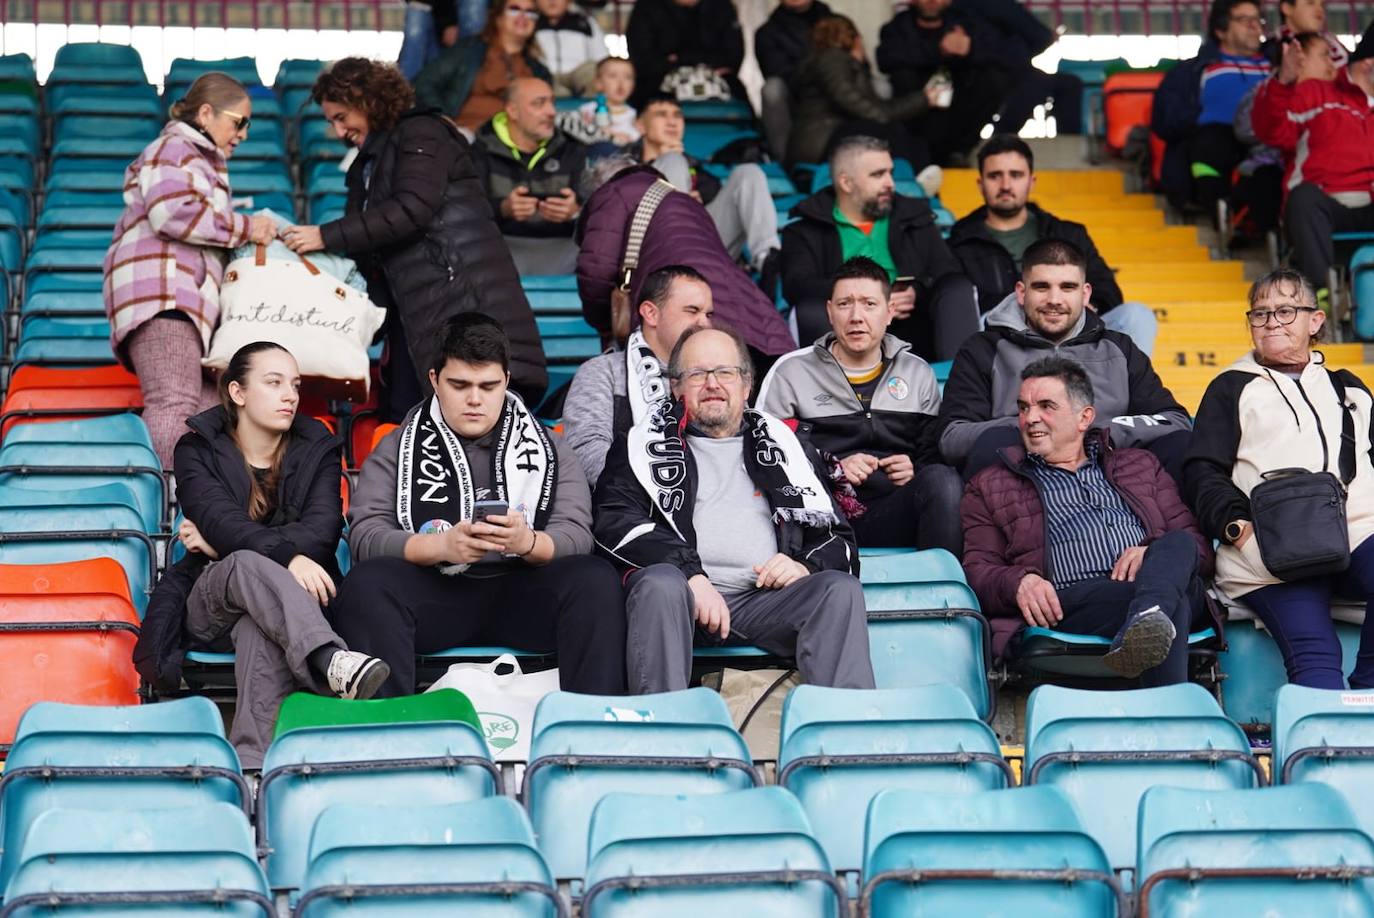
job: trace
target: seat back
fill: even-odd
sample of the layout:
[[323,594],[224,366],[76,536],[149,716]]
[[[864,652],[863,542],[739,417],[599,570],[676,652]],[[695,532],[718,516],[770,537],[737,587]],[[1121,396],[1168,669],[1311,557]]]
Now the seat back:
[[1114,869],[1129,869],[1135,864],[1136,819],[1140,798],[1151,786],[1166,785],[1221,790],[1256,787],[1263,779],[1243,731],[1223,715],[1212,696],[1200,686],[1186,683],[1167,687],[1122,691],[1086,691],[1044,685],[1032,691],[1026,713],[1026,751],[1022,783],[1051,785],[1062,791],[1073,803],[1085,828],[1103,846]]
[[[1231,621],[1226,628],[1227,649],[1218,653],[1218,664],[1224,676],[1220,686],[1223,706],[1228,716],[1240,724],[1252,727],[1266,727],[1270,725],[1278,690],[1287,684],[1287,675],[1280,650],[1271,635],[1251,621]],[[1341,646],[1343,672],[1352,671],[1359,648],[1361,628],[1358,624],[1337,620],[1334,624],[1336,636]]]
[[1356,250],[1350,261],[1350,271],[1353,300],[1355,305],[1354,319],[1356,335],[1362,340],[1374,339],[1374,245],[1364,245]]
[[870,653],[878,688],[900,688],[941,683],[956,685],[968,696],[980,718],[990,717],[994,699],[986,677],[990,663],[990,631],[956,558],[942,548],[918,552],[897,552],[875,555],[864,553],[860,568],[869,623]]
[[[874,918],[951,915],[1000,915],[1014,903],[1015,915],[1096,916],[1112,915],[1119,895],[1104,851],[1084,829],[1070,802],[1054,788],[1035,787],[961,795],[895,790],[878,794],[868,806],[863,867],[864,900]],[[1039,871],[1039,877],[995,875],[996,871]],[[1070,876],[1076,870],[1090,875]]]
[[[1374,874],[1374,841],[1360,827],[1340,794],[1328,787],[1312,784],[1251,790],[1205,791],[1160,786],[1145,793],[1140,805],[1137,880],[1142,906],[1151,915],[1373,915],[1370,874]],[[1219,876],[1214,872],[1236,871],[1239,875]]]
[[[556,890],[546,864],[537,849],[527,816],[516,801],[503,796],[456,804],[386,807],[334,805],[324,810],[315,823],[309,846],[309,866],[295,914],[298,918],[365,915],[432,915],[448,909],[466,916],[506,916],[548,918],[556,914]],[[529,884],[524,891],[507,894],[495,889],[497,883]]]
[[940,685],[901,689],[855,690],[803,685],[793,690],[784,702],[777,781],[798,797],[835,870],[860,870],[863,857],[863,825],[854,815],[883,790],[900,788],[958,794],[1004,788],[1015,783],[993,731],[979,719],[966,696],[955,686]]
[[758,781],[747,746],[735,728],[722,698],[706,687],[686,691],[617,698],[554,692],[542,699],[536,710],[531,738],[530,763],[524,778],[523,795],[541,848],[558,880],[581,878],[586,865],[587,833],[593,809],[608,792],[713,794],[753,787]]
[[724,915],[770,915],[827,918],[846,913],[844,896],[799,804],[789,792],[775,786],[707,796],[669,796],[614,793],[606,796],[595,808],[588,837],[588,867],[582,912],[590,918],[692,918],[705,910]]
[[421,800],[434,805],[471,801],[501,792],[499,777],[480,732],[464,721],[353,724],[297,728],[277,737],[265,754],[256,815],[259,844],[263,853],[270,886],[275,890],[297,890],[305,878],[310,829],[326,807],[341,804],[376,805],[407,805]]
[[1165,74],[1157,71],[1135,71],[1110,74],[1103,83],[1103,105],[1106,132],[1105,137],[1107,146],[1114,151],[1122,150],[1132,129],[1137,126],[1149,126],[1151,119],[1154,94]]
[[1374,801],[1368,791],[1374,776],[1374,693],[1316,689],[1289,684],[1279,689],[1276,698],[1272,732],[1273,741],[1272,770],[1274,783],[1292,784],[1319,783],[1333,787],[1342,793],[1363,829],[1374,836]]

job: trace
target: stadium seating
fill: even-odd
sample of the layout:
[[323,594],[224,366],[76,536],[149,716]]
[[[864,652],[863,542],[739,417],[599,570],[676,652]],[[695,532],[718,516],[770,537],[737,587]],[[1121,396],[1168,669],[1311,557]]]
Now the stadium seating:
[[878,918],[950,915],[990,915],[1126,916],[1122,894],[1103,850],[1084,827],[1069,800],[1055,788],[1039,787],[956,795],[891,789],[876,796],[868,806],[861,913]]
[[1026,738],[1023,784],[1055,786],[1072,801],[1086,830],[1102,845],[1114,869],[1129,869],[1135,862],[1137,807],[1144,792],[1157,784],[1213,790],[1243,789],[1264,784],[1264,776],[1241,729],[1222,714],[1213,697],[1199,685],[1187,683],[1166,687],[1101,693],[1042,685],[1031,693],[1026,710]]
[[792,918],[829,918],[847,914],[847,899],[796,800],[784,789],[768,787],[707,796],[688,795],[670,796],[612,793],[603,798],[592,815],[588,844],[588,869],[581,913],[590,918],[697,918],[705,911],[723,915],[786,915]]
[[558,913],[558,894],[546,863],[538,851],[529,821],[519,804],[507,797],[493,797],[465,803],[382,807],[337,805],[326,808],[316,821],[310,840],[309,861],[301,897],[293,914],[298,918],[434,914],[449,910],[469,917],[550,918]]
[[[1277,691],[1288,681],[1281,654],[1273,638],[1253,621],[1231,621],[1226,630],[1228,650],[1218,654],[1219,665],[1224,677],[1220,686],[1223,706],[1229,718],[1248,728],[1263,729],[1270,725]],[[1334,627],[1342,648],[1344,659],[1343,671],[1351,672],[1359,648],[1360,626],[1338,618]],[[1338,617],[1349,608],[1337,606]]]
[[1125,147],[1127,139],[1132,129],[1138,126],[1149,126],[1154,93],[1165,75],[1161,70],[1119,72],[1106,77],[1102,87],[1103,105],[1105,116],[1105,142],[1109,150],[1117,154]]
[[1374,340],[1374,245],[1365,245],[1356,250],[1350,262],[1350,272],[1355,312],[1354,316],[1356,336],[1363,340]]
[[1291,784],[1319,783],[1331,786],[1342,793],[1352,809],[1361,828],[1374,836],[1374,801],[1368,791],[1374,771],[1374,692],[1313,689],[1290,684],[1278,689],[1274,708],[1272,770],[1274,783]]
[[4,401],[0,406],[0,437],[7,436],[16,424],[68,420],[134,410],[142,407],[142,394],[136,377],[127,370],[116,366],[87,369],[58,369],[29,366],[15,370],[10,378]]
[[588,850],[588,827],[596,804],[609,792],[712,794],[744,789],[762,783],[742,737],[737,733],[721,696],[704,687],[678,692],[616,698],[557,692],[546,696],[537,706],[531,738],[530,761],[525,774],[522,794],[542,850],[557,880],[575,880],[583,876]]
[[1314,784],[1253,790],[1205,790],[1157,786],[1146,793],[1140,803],[1138,883],[1139,915],[1374,915],[1371,880],[1374,875],[1374,841],[1358,825],[1342,797],[1329,787]]
[[[1029,626],[1018,632],[1011,652],[1016,667],[1022,675],[1037,681],[1049,680],[1053,681],[1061,677],[1091,680],[1118,680],[1122,678],[1102,663],[1102,658],[1111,647],[1113,638],[1094,635],[1075,634],[1058,629]],[[1190,634],[1188,641],[1190,652],[1215,643],[1216,631],[1210,626]]]
[[777,782],[797,795],[835,870],[858,871],[863,863],[863,826],[856,813],[883,790],[902,788],[956,795],[1013,786],[1016,782],[991,729],[979,719],[967,697],[953,685],[934,685],[906,689],[852,690],[803,685],[793,689],[784,703]]

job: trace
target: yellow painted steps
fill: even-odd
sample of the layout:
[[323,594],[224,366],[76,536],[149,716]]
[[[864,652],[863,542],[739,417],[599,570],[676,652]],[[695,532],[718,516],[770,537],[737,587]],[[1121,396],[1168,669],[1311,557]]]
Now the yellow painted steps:
[[[1153,361],[1160,378],[1181,404],[1191,412],[1195,411],[1208,384],[1220,373],[1249,349],[1248,344],[1229,349],[1217,348],[1214,363],[1192,363],[1182,367],[1171,362],[1171,356],[1157,347]],[[1366,346],[1361,344],[1329,344],[1320,348],[1331,367],[1349,369],[1374,389],[1374,366],[1366,362]]]
[[1124,288],[1129,285],[1154,283],[1162,280],[1173,283],[1188,282],[1202,282],[1245,283],[1243,265],[1238,262],[1216,261],[1178,261],[1170,259],[1153,262],[1143,261],[1117,262],[1112,264],[1118,284]]
[[[1036,170],[1036,192],[1043,196],[1063,194],[1103,194],[1124,195],[1124,177],[1122,173],[1102,170]],[[942,197],[945,190],[956,190],[962,187],[976,188],[977,171],[973,168],[944,170]]]

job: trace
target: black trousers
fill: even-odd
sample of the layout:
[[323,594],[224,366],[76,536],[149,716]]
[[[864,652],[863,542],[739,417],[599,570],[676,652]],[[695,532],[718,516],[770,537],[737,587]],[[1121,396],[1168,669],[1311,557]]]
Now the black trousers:
[[[952,360],[965,340],[979,330],[979,316],[975,292],[971,281],[963,274],[949,274],[940,279],[929,291],[918,287],[915,308],[908,318],[893,321],[887,332],[910,343],[914,351],[926,360],[934,362]],[[824,301],[799,306],[796,315],[800,342],[813,342],[831,330]]]
[[1080,582],[1057,591],[1064,617],[1055,629],[1063,632],[1113,637],[1133,614],[1157,605],[1174,623],[1176,635],[1168,655],[1161,664],[1140,674],[1141,687],[1154,687],[1187,681],[1187,640],[1193,623],[1206,617],[1204,586],[1198,575],[1198,545],[1189,532],[1169,532],[1148,546],[1134,582],[1120,581],[1104,578]]
[[[989,429],[978,437],[962,469],[965,482],[983,468],[997,461],[997,451],[1005,447],[1023,445],[1019,429],[1013,425]],[[1176,431],[1155,439],[1145,446],[1154,456],[1182,489],[1182,463],[1191,441],[1191,431]]]
[[384,422],[399,423],[403,421],[408,410],[427,396],[420,386],[418,374],[408,348],[405,332],[397,310],[391,309],[388,315],[385,328],[386,342],[386,359],[382,368],[382,391],[379,396],[381,417]]
[[1068,73],[1047,73],[1028,65],[1021,69],[1009,72],[1012,82],[998,119],[997,131],[1016,134],[1033,115],[1035,106],[1043,104],[1048,100],[1052,100],[1057,135],[1082,134],[1082,103],[1083,83],[1079,77]]
[[1297,267],[1317,289],[1328,287],[1329,270],[1335,262],[1335,244],[1332,238],[1333,232],[1374,231],[1374,204],[1359,208],[1349,208],[1327,195],[1316,185],[1305,183],[1293,189],[1289,195],[1285,211],[1285,223],[1288,237],[1294,248],[1294,261]]
[[416,692],[416,653],[429,653],[467,644],[500,644],[534,652],[557,652],[561,686],[564,690],[592,694],[625,694],[626,622],[621,578],[609,563],[592,555],[561,557],[542,567],[530,567],[495,577],[446,576],[434,568],[416,566],[400,558],[375,558],[351,569],[329,611],[333,626],[351,649],[382,658],[392,670],[378,697],[395,697]]
[[949,465],[931,464],[920,468],[910,482],[879,498],[866,502],[866,513],[850,521],[860,547],[915,547],[919,549],[944,548],[958,558],[962,556],[963,532],[958,511],[964,485],[958,473]]
[[948,109],[933,108],[907,123],[913,136],[926,138],[935,162],[945,166],[951,165],[951,157],[955,155],[966,156],[979,142],[982,129],[1001,108],[1010,79],[1007,74],[994,68],[965,65],[952,70],[954,92],[953,103]]
[[1246,148],[1236,137],[1232,124],[1208,124],[1197,127],[1194,133],[1186,142],[1189,164],[1204,163],[1216,172],[1216,176],[1194,176],[1192,182],[1192,199],[1204,209],[1208,216],[1215,216],[1217,202],[1228,196],[1231,190],[1231,177],[1234,170],[1245,157]]

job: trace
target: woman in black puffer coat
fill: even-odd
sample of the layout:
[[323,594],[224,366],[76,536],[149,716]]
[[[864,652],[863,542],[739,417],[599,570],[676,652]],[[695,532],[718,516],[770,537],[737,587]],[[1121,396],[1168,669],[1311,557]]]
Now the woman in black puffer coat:
[[367,276],[371,299],[388,309],[388,361],[383,380],[389,393],[383,408],[386,419],[397,422],[429,391],[428,376],[446,320],[457,313],[483,311],[500,321],[511,343],[511,385],[531,407],[537,404],[548,384],[541,339],[517,272],[472,164],[468,144],[452,123],[436,111],[413,109],[413,93],[393,65],[346,57],[319,77],[312,93],[340,138],[360,150],[348,173],[348,213],[344,217],[321,226],[292,226],[282,236],[298,254],[327,248],[357,258]]

